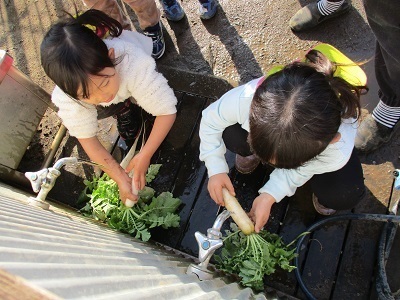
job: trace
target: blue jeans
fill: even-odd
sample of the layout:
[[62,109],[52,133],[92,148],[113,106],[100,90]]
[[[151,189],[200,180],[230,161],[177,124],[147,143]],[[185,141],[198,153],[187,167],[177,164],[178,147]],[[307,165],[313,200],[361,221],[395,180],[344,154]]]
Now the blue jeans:
[[382,102],[391,107],[400,107],[400,0],[364,0],[364,5],[368,21],[377,41],[376,45],[375,64],[375,72],[380,91],[379,95]]

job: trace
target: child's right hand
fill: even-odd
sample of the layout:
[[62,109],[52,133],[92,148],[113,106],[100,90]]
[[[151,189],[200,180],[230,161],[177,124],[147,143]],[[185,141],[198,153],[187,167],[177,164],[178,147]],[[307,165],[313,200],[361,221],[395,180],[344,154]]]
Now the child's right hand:
[[130,178],[127,174],[122,180],[118,181],[119,193],[121,201],[123,202],[125,206],[130,207],[137,203],[138,199],[138,196],[133,194],[132,191],[132,178]]
[[224,202],[222,192],[222,188],[226,188],[232,196],[235,196],[235,192],[231,181],[229,177],[226,173],[221,173],[211,176],[209,179],[208,186],[208,190],[212,199],[220,206],[224,206]]

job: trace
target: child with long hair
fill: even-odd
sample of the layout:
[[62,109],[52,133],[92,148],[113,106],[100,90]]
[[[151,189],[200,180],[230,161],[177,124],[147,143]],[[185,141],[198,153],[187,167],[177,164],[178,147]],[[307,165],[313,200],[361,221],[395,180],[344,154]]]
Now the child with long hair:
[[[122,30],[121,23],[96,10],[89,10],[75,18],[71,16],[65,20],[59,22],[52,26],[45,36],[41,44],[41,63],[46,73],[56,85],[52,95],[52,101],[59,109],[58,114],[72,136],[76,137],[91,160],[101,165],[103,170],[118,184],[121,201],[128,206],[132,206],[137,200],[137,192],[145,186],[145,175],[150,163],[150,159],[164,139],[175,121],[177,100],[166,79],[156,71],[156,65],[152,56],[152,43],[151,39],[136,32]],[[154,124],[147,140],[139,152],[130,162],[125,171],[97,139],[98,118],[113,116],[117,118],[117,126],[120,134],[130,145],[139,133],[146,112],[155,117]],[[134,168],[133,182],[127,174]]]
[[304,61],[296,61],[272,72],[267,76],[253,80],[228,92],[204,110],[200,128],[200,159],[205,162],[209,177],[208,188],[211,198],[219,205],[224,205],[221,188],[226,188],[231,194],[236,195],[232,183],[228,175],[229,169],[224,156],[227,148],[236,154],[235,166],[240,173],[251,173],[260,162],[270,165],[275,168],[264,186],[259,189],[259,196],[255,198],[250,213],[257,232],[267,223],[273,203],[281,201],[285,196],[292,196],[298,188],[310,180],[313,193],[313,203],[318,213],[328,215],[340,210],[353,208],[364,196],[365,189],[361,164],[354,150],[354,140],[358,125],[357,121],[360,111],[360,92],[366,81],[364,72],[336,49],[329,45],[322,44],[307,53]]

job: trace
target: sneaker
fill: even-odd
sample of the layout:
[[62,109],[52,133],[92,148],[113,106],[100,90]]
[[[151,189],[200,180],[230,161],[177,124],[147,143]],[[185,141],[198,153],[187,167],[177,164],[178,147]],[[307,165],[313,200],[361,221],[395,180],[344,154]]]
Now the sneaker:
[[257,167],[259,165],[260,161],[255,155],[252,155],[245,157],[236,154],[235,161],[235,167],[237,171],[243,174],[249,174],[253,172]]
[[319,214],[327,216],[332,215],[336,213],[336,210],[329,208],[326,207],[319,203],[318,198],[315,194],[312,194],[312,201],[315,209]]
[[368,114],[362,121],[357,131],[355,142],[355,147],[359,152],[368,153],[373,151],[377,149],[382,145],[388,142],[391,138],[393,134],[393,128],[389,128],[379,123],[375,120],[371,114]]
[[153,45],[152,56],[154,59],[158,59],[164,54],[165,50],[165,42],[163,36],[162,25],[160,21],[159,22],[159,23],[154,26],[148,27],[143,31],[143,34],[151,38],[153,42]]
[[290,28],[294,31],[297,32],[309,29],[315,27],[321,23],[328,20],[339,16],[349,11],[352,5],[345,1],[336,11],[329,15],[325,16],[320,13],[317,6],[317,2],[311,3],[302,8],[290,19],[289,24]]
[[160,2],[163,8],[164,13],[167,19],[171,21],[178,21],[182,19],[185,15],[185,13],[178,1],[174,0],[160,0]]
[[199,10],[200,18],[205,20],[210,19],[216,15],[218,3],[217,4],[216,0],[199,0]]

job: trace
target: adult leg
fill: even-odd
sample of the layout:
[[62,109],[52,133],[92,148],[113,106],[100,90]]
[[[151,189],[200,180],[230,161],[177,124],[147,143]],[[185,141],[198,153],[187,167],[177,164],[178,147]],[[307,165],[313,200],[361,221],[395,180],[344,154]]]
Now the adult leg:
[[289,21],[289,25],[292,30],[297,32],[306,30],[315,27],[321,23],[333,18],[337,17],[349,11],[352,5],[346,0],[319,0],[318,2],[314,2],[307,5],[300,9]]
[[152,39],[153,45],[152,56],[156,59],[160,58],[164,54],[165,50],[165,44],[163,36],[162,26],[160,20],[160,11],[156,5],[155,0],[124,0],[134,11],[137,16],[139,23],[140,27],[143,31],[143,35],[144,34]]
[[90,9],[96,9],[101,11],[105,13],[114,19],[120,22],[123,28],[126,29],[131,29],[130,21],[128,19],[124,14],[122,10],[118,4],[116,0],[83,0],[84,5],[88,7]]
[[[137,16],[140,26],[143,31],[143,33],[152,39],[153,45],[152,56],[156,59],[160,58],[164,54],[165,48],[165,44],[160,19],[160,12],[156,5],[155,0],[125,0],[124,2],[130,6]],[[83,0],[83,3],[90,8],[101,10],[120,22],[124,29],[132,29],[129,21],[123,13],[116,0]]]
[[159,23],[160,17],[160,11],[156,5],[155,0],[124,0],[124,2],[128,4],[136,14],[141,29],[144,30],[148,27],[154,26]]
[[352,208],[364,198],[365,192],[365,188],[362,167],[359,159],[354,149],[347,164],[342,169],[332,172],[315,175],[310,180],[312,190],[318,199],[318,202],[324,206],[336,210],[343,210]]
[[400,1],[396,0],[386,0],[380,1],[368,0],[364,0],[364,5],[369,24],[377,39],[375,59],[375,71],[376,77],[379,87],[379,94],[380,101],[373,111],[372,115],[368,115],[361,124],[358,130],[355,143],[357,150],[364,152],[370,152],[378,148],[386,142],[388,142],[393,134],[393,130],[400,118],[400,87],[399,83],[400,75],[400,25],[399,21],[400,11]]

